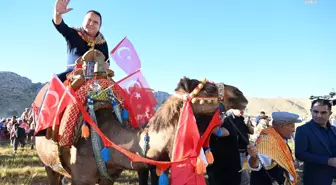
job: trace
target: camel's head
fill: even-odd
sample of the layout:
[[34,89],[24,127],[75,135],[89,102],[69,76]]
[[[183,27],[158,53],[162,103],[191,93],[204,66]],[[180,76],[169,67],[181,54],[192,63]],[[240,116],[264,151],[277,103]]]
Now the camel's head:
[[191,98],[192,102],[192,106],[194,114],[212,114],[217,110],[219,106],[218,97],[218,89],[216,85],[217,84],[207,82],[204,80],[205,81],[201,81],[194,79],[190,79],[186,77],[185,77],[180,80],[175,90],[176,94],[183,95],[186,97]]
[[217,84],[217,85],[219,93],[219,101],[223,106],[225,110],[233,109],[244,110],[245,110],[246,107],[248,103],[248,101],[246,97],[244,95],[237,87],[229,85],[222,83]]

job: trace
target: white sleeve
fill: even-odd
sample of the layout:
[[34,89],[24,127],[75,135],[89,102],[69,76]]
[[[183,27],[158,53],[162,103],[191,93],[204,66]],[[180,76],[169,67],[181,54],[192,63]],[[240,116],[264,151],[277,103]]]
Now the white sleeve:
[[264,167],[267,167],[271,165],[272,163],[272,159],[266,155],[264,154],[258,154],[259,160],[258,168],[257,166],[257,168],[253,168],[250,166],[249,161],[251,156],[249,155],[248,154],[248,159],[246,160],[248,160],[247,164],[249,169],[252,171],[259,171],[262,167],[262,165],[260,163],[262,163]]
[[[258,154],[259,158],[259,164],[257,168],[252,168],[249,163],[250,157],[252,156],[248,155],[248,159],[246,160],[248,160],[247,164],[249,169],[252,171],[259,171],[262,167],[260,163],[260,162],[265,166],[263,167],[267,167],[271,165],[272,163],[272,159],[266,155],[264,154]],[[290,174],[288,174],[291,181],[294,181],[294,177]]]

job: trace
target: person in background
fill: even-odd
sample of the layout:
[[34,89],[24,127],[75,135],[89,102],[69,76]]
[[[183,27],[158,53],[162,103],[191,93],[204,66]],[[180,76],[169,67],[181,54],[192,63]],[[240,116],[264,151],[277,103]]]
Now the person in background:
[[[246,124],[243,116],[245,112],[238,110],[233,110],[232,113],[233,113],[234,121],[234,127],[236,128],[238,139],[238,147],[240,155],[240,159],[241,167],[247,155],[247,147],[249,144],[249,134],[253,134],[254,132],[254,128],[250,119],[250,117],[247,118]],[[245,170],[241,172],[241,185],[250,185],[250,177],[249,172]]]
[[318,99],[311,102],[311,110],[312,120],[301,126],[296,129],[295,144],[295,155],[297,159],[304,162],[303,175],[303,181],[304,185],[332,185],[333,180],[336,176],[336,127],[332,126],[329,120],[332,113],[331,111],[332,105],[330,101],[322,99]]
[[[241,172],[239,172],[241,168],[240,159],[240,155],[238,145],[238,135],[237,130],[235,127],[237,121],[242,119],[236,117],[231,111],[224,119],[224,123],[220,126],[224,128],[228,134],[220,137],[215,134],[212,134],[210,140],[210,146],[214,159],[215,159],[213,164],[208,166],[207,170],[209,185],[220,185],[224,184],[233,185],[240,185],[241,181]],[[207,122],[212,119],[212,116],[209,116]]]
[[255,120],[256,122],[256,127],[259,123],[260,119],[264,119],[266,116],[265,112],[263,111],[261,111],[258,116],[257,116]]
[[21,144],[22,151],[23,150],[25,145],[26,131],[23,127],[24,122],[21,120],[20,120],[13,124],[12,128],[13,138],[13,147],[14,153],[17,153],[18,145]]
[[247,168],[251,170],[251,174],[250,185],[270,185],[274,184],[285,185],[291,185],[297,183],[297,175],[295,170],[294,161],[291,150],[286,141],[291,138],[295,131],[295,124],[302,121],[298,119],[299,115],[287,112],[273,112],[272,115],[273,120],[272,127],[269,127],[261,131],[260,135],[257,140],[255,146],[249,144],[248,150],[247,165],[243,169]]

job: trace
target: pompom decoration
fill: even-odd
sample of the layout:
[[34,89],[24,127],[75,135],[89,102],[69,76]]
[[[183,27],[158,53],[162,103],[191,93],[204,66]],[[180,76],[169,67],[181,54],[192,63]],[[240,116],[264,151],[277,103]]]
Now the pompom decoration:
[[200,104],[204,104],[204,99],[201,99],[200,102]]
[[210,148],[206,150],[205,153],[205,154],[208,164],[213,164],[214,160],[214,158]]
[[127,110],[128,109],[123,109],[123,110],[121,114],[123,120],[128,120],[129,118],[129,114]]
[[223,133],[221,128],[220,127],[216,133],[216,135],[220,137],[220,135],[221,137]]
[[169,185],[169,179],[167,174],[165,173],[167,172],[164,172],[160,175],[159,180],[159,185]]
[[193,104],[197,102],[197,99],[195,98],[193,98],[192,101]]
[[104,162],[108,162],[110,159],[110,153],[107,147],[104,147],[101,151],[101,156],[104,161]]
[[86,139],[89,137],[90,133],[89,128],[87,124],[87,123],[84,122],[84,123],[81,128],[81,136]]
[[198,156],[196,163],[196,173],[200,175],[205,174],[206,172],[206,167],[203,161]]
[[160,168],[156,167],[156,172],[157,176],[160,176],[163,172],[164,171]]

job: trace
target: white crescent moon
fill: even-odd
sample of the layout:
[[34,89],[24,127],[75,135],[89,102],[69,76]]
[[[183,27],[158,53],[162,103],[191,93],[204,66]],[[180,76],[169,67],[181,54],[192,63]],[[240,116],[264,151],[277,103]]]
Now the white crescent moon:
[[[131,52],[129,48],[124,46],[125,47],[120,47],[117,51],[118,58],[119,57],[123,59],[131,60],[130,52],[131,54]],[[128,56],[127,54],[125,57],[123,57],[120,55],[122,51],[127,51],[128,52]]]
[[55,100],[56,100],[55,103],[51,108],[51,109],[55,107],[57,107],[57,106],[59,102],[59,97],[56,91],[50,90],[49,89],[47,94],[49,94],[53,96],[54,96]]
[[132,80],[132,82],[131,80],[127,86],[126,91],[129,93],[127,94],[131,94],[129,90],[130,88],[131,87],[135,85],[137,85],[141,87],[140,83],[138,81]]

